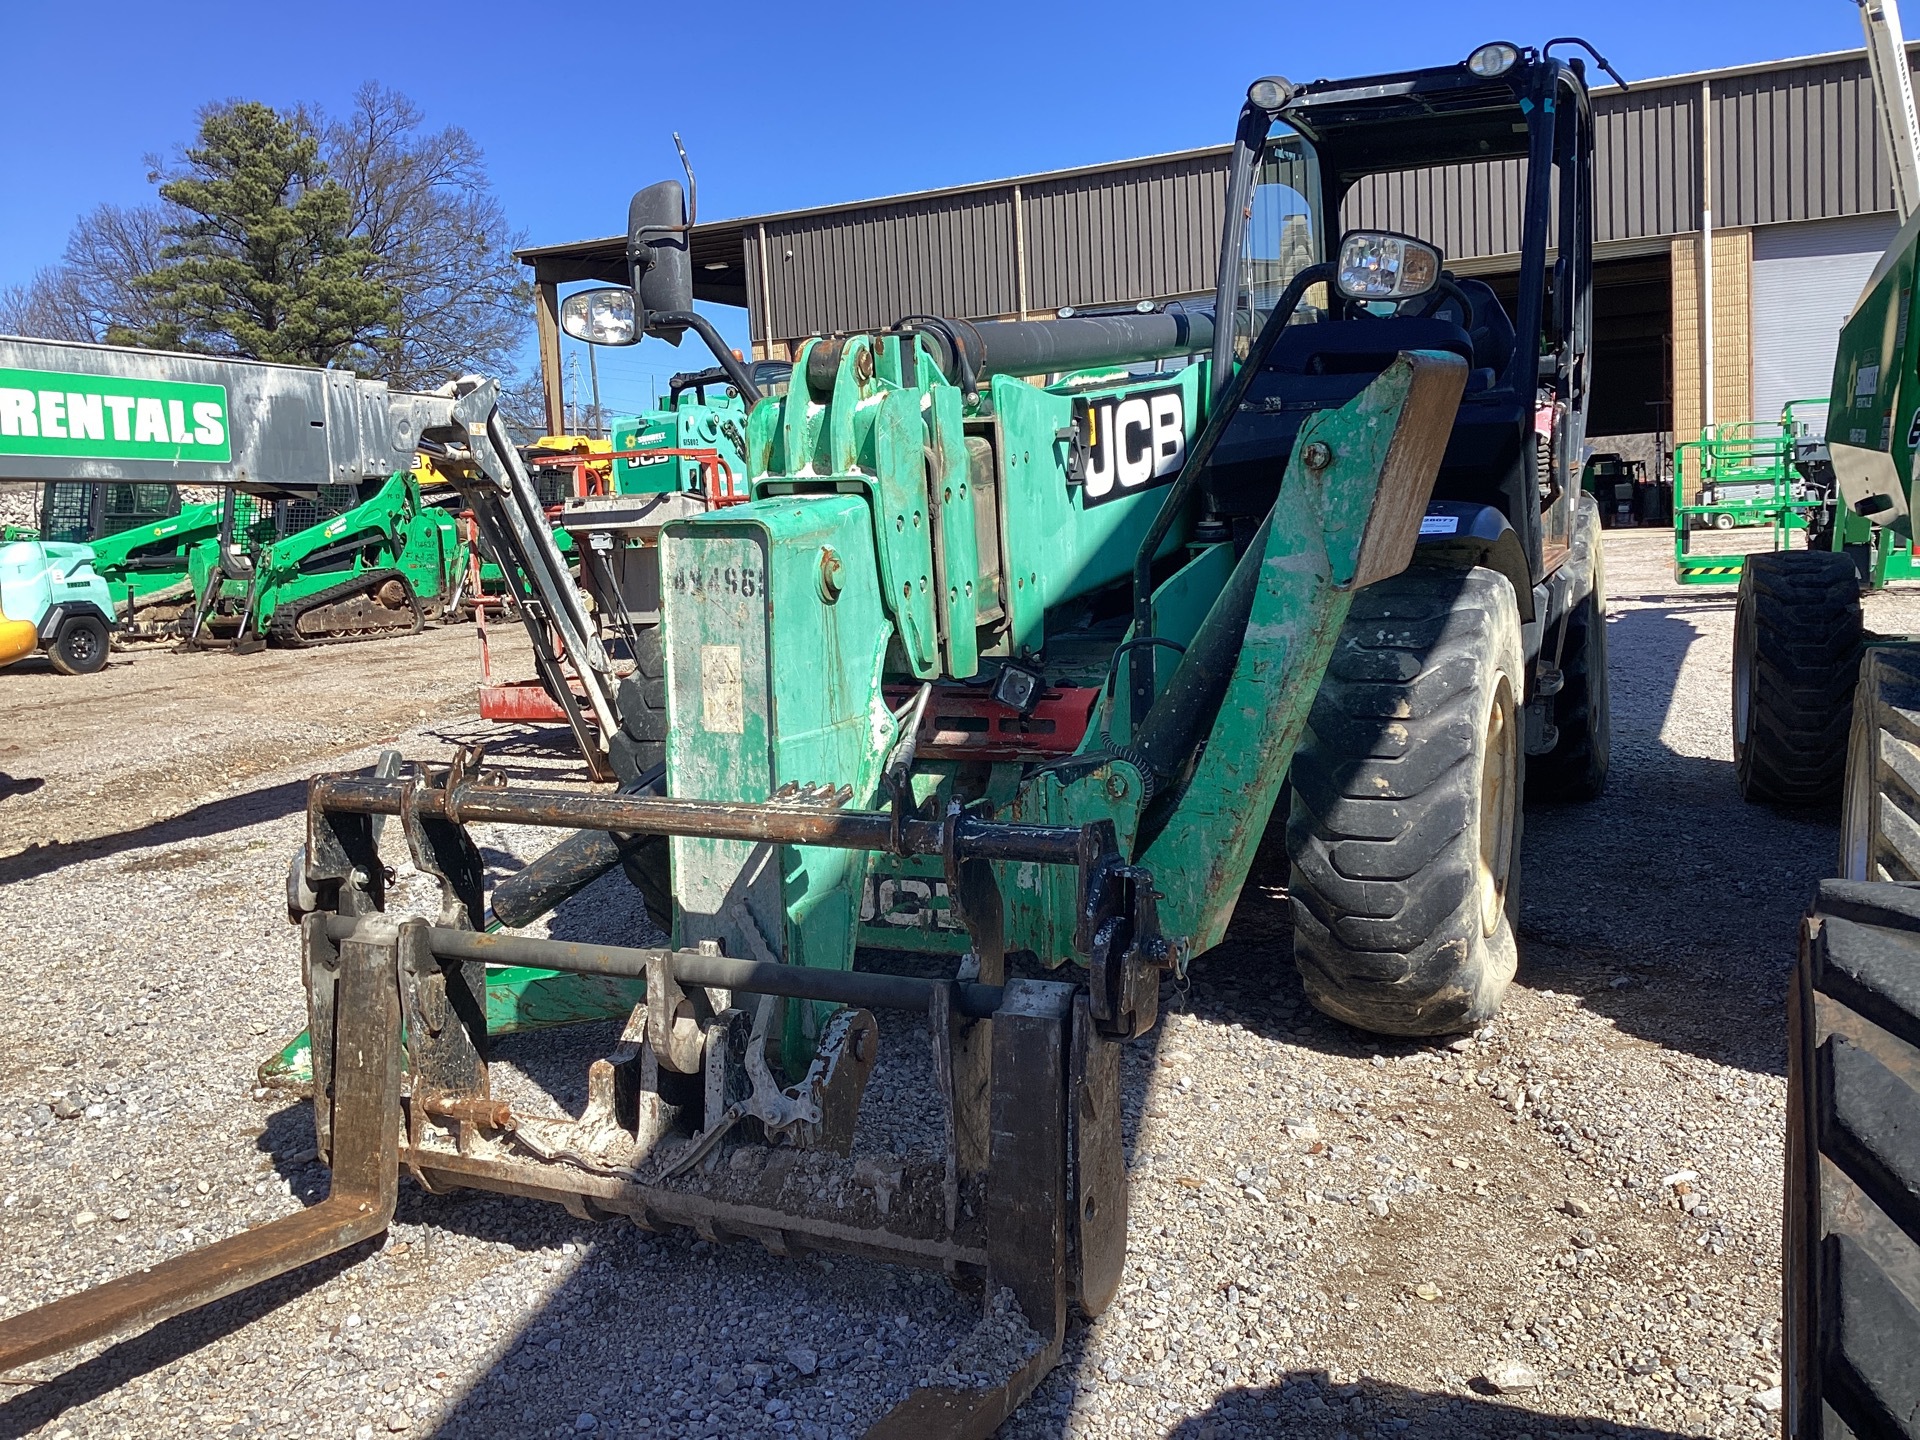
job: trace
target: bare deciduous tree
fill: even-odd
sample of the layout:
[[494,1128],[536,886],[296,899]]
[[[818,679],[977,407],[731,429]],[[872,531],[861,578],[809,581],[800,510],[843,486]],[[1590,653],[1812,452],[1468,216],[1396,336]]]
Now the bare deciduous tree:
[[[518,239],[488,181],[479,144],[457,125],[431,131],[417,106],[397,92],[369,82],[358,90],[347,115],[332,121],[304,108],[292,117],[317,131],[324,181],[344,189],[350,201],[346,235],[370,252],[367,278],[399,295],[399,309],[373,346],[356,351],[353,363],[401,388],[430,388],[464,372],[513,377],[530,322],[531,290],[511,252]],[[132,282],[164,271],[169,230],[183,221],[177,207],[162,199],[141,207],[102,206],[76,223],[61,263],[42,270],[28,283],[0,290],[0,331],[52,338],[122,342],[162,333],[153,289]],[[149,160],[156,182],[178,179],[178,167]]]
[[40,270],[30,282],[0,292],[0,331],[63,340],[106,341],[116,332],[127,333],[149,329],[155,318],[151,298],[131,284],[134,278],[151,272],[159,265],[168,215],[165,204],[134,207],[103,205],[81,218],[70,233],[61,263]]
[[331,178],[352,196],[351,234],[365,238],[375,257],[375,275],[401,296],[400,317],[391,331],[385,377],[404,389],[437,384],[460,372],[510,373],[528,325],[531,291],[511,251],[517,240],[487,180],[480,147],[458,126],[427,132],[423,114],[403,95],[370,82],[357,90],[350,113],[325,128],[325,154]]

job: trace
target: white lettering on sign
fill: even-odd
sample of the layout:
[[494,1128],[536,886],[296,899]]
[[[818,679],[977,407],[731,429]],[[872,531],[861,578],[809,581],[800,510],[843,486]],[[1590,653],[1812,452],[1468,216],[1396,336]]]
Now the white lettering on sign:
[[60,392],[42,390],[39,394],[39,424],[42,437],[63,439],[68,438],[65,426],[65,394]]
[[105,439],[102,406],[103,396],[70,391],[66,396],[67,422],[69,438],[80,440],[101,440]]
[[137,443],[152,442],[165,444],[168,440],[161,400],[150,397],[142,397],[136,402],[134,439]]
[[740,647],[736,645],[702,645],[700,662],[703,729],[712,734],[744,734],[744,689]]
[[1091,506],[1167,482],[1178,472],[1185,457],[1184,393],[1179,387],[1092,402],[1085,411],[1088,430],[1083,505]]
[[39,433],[34,396],[31,391],[15,388],[0,388],[0,435],[19,437],[37,437]]
[[103,396],[103,403],[111,415],[113,433],[112,438],[117,442],[129,442],[132,438],[130,416],[136,404],[132,397],[116,395]]
[[1880,368],[1878,364],[1860,366],[1856,372],[1853,403],[1856,408],[1863,408],[1870,405],[1877,393]]
[[220,405],[210,402],[196,402],[192,408],[194,427],[193,437],[196,443],[207,446],[218,446],[225,443],[226,434]]

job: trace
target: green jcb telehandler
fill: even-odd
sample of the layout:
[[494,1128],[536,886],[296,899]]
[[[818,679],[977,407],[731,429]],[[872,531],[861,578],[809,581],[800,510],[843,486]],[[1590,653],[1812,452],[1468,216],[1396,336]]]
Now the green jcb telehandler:
[[[1097,1315],[1118,1290],[1127,1229],[1118,1045],[1155,1024],[1161,988],[1221,938],[1290,770],[1295,883],[1315,1000],[1405,1029],[1458,1027],[1489,1011],[1510,972],[1512,883],[1527,749],[1573,794],[1596,787],[1606,757],[1593,510],[1575,515],[1584,377],[1590,133],[1580,67],[1497,44],[1453,66],[1298,87],[1272,77],[1251,86],[1236,135],[1214,303],[978,326],[923,318],[804,345],[785,395],[766,398],[692,305],[687,229],[676,181],[641,190],[628,213],[632,285],[568,298],[567,328],[603,343],[695,332],[748,401],[748,501],[668,521],[658,537],[667,732],[663,765],[607,795],[491,783],[476,753],[400,775],[319,777],[287,889],[309,990],[315,1123],[334,1192],[316,1208],[0,1323],[0,1369],[187,1308],[376,1234],[388,1223],[403,1170],[431,1189],[485,1188],[792,1253],[840,1250],[984,1281],[996,1334],[1018,1313],[1021,1343],[967,1346],[949,1381],[915,1390],[869,1434],[987,1436],[1058,1359],[1071,1307]],[[644,982],[617,1046],[589,1069],[583,1114],[558,1120],[496,1099],[489,1086],[489,964]],[[1368,174],[1483,159],[1525,161],[1530,199],[1516,318],[1416,237],[1334,220]],[[521,525],[536,498],[486,383],[466,391],[425,437],[489,534]],[[659,947],[559,942],[486,928],[535,916],[608,863],[623,863],[671,934]],[[862,947],[862,895],[876,870],[930,864],[962,943],[902,970]],[[925,1032],[933,1137],[854,1155],[855,1129],[884,1024]],[[525,824],[575,832],[492,893],[468,825]],[[416,868],[442,883],[434,915],[389,913],[380,825],[392,816]],[[541,575],[554,570],[551,542],[528,532]]]

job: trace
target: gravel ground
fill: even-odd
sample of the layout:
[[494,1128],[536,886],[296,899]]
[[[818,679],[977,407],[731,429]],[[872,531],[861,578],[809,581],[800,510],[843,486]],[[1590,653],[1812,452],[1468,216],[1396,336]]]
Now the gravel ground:
[[[1372,1041],[1306,1008],[1288,960],[1284,896],[1251,884],[1227,945],[1200,960],[1157,1031],[1127,1049],[1132,1249],[1123,1295],[1106,1317],[1070,1336],[1067,1358],[1005,1436],[1767,1434],[1777,1428],[1782,999],[1796,915],[1832,858],[1832,823],[1742,807],[1734,792],[1725,725],[1731,590],[1675,590],[1665,535],[1610,534],[1615,783],[1595,806],[1528,812],[1521,977],[1499,1022],[1451,1046]],[[427,758],[472,735],[470,638],[454,631],[300,656],[134,656],[91,683],[17,671],[0,675],[0,881],[0,1315],[296,1209],[326,1191],[305,1107],[252,1089],[253,1067],[304,1020],[294,941],[279,909],[306,774],[367,764],[383,742]],[[122,1342],[36,1365],[0,1383],[0,1435],[459,1435],[834,1436],[857,1433],[966,1335],[978,1311],[937,1277],[853,1260],[799,1262],[571,1218],[552,1206],[472,1195],[428,1196],[407,1185],[388,1240]],[[500,1043],[517,1080],[577,1110],[585,1061],[612,1043],[605,1026]],[[647,926],[622,879],[610,877],[552,918],[556,934],[635,941]],[[495,751],[513,776],[560,773],[553,735],[512,737]],[[478,836],[497,876],[539,850],[541,836],[497,830]],[[1920,630],[1920,595],[1871,598],[1871,627]],[[912,1097],[891,1037],[873,1084],[893,1109]],[[132,813],[104,808],[131,781],[146,784]]]

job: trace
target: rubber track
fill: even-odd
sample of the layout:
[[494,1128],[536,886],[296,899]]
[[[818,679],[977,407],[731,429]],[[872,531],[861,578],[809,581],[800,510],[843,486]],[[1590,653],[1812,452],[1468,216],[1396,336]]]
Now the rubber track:
[[1749,555],[1743,570],[1736,612],[1735,647],[1752,656],[1748,743],[1736,747],[1736,766],[1741,792],[1746,800],[1791,805],[1829,804],[1840,795],[1862,639],[1862,617],[1857,576],[1849,557],[1831,552],[1793,551]]
[[[415,591],[400,571],[393,569],[365,571],[343,583],[315,593],[296,605],[276,607],[269,625],[269,640],[281,648],[315,648],[325,645],[383,639],[398,634],[418,634],[424,629],[426,616]],[[413,611],[414,621],[411,631],[395,627],[368,634],[349,634],[320,637],[301,636],[296,629],[300,618],[315,609],[366,593],[384,584],[391,579],[401,582]]]
[[1920,1437],[1920,890],[1904,885],[1830,879],[1822,883],[1813,913],[1803,927],[1800,959],[1790,988],[1784,1294],[1787,1321],[1785,1430],[1788,1437]]
[[1325,1012],[1369,1030],[1403,1034],[1451,1033],[1490,1018],[1514,971],[1512,916],[1517,898],[1519,815],[1515,796],[1515,851],[1506,918],[1491,937],[1482,934],[1477,886],[1480,742],[1495,655],[1502,653],[1516,696],[1521,683],[1517,610],[1509,582],[1489,569],[1465,572],[1411,571],[1367,588],[1356,599],[1294,759],[1287,833],[1296,958],[1310,1000]]

